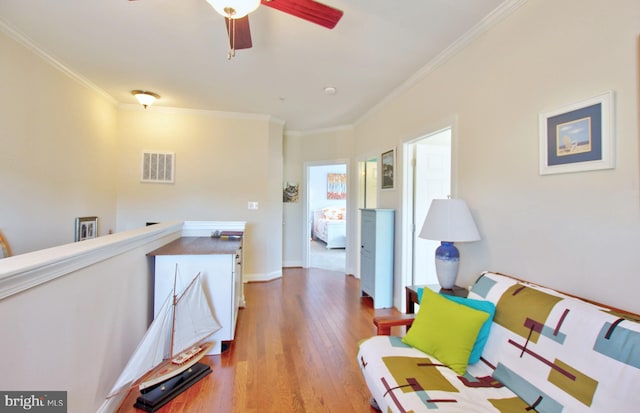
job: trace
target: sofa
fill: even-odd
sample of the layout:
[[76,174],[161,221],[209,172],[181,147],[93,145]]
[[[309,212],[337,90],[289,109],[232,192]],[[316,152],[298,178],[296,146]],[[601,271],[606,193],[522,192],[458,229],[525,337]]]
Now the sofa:
[[410,327],[404,336],[377,335],[359,342],[357,360],[372,397],[372,404],[384,412],[575,412],[640,412],[640,317],[634,314],[610,308],[498,273],[483,272],[470,290],[467,298],[454,298],[439,294],[427,288],[423,290],[419,310],[415,317],[404,315],[399,318],[381,317],[375,318],[379,333],[389,333],[390,326],[405,325]]

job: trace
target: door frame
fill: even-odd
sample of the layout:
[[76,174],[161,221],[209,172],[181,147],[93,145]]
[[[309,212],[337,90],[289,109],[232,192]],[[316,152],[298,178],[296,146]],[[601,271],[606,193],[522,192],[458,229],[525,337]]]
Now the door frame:
[[305,184],[302,192],[304,201],[303,209],[302,228],[302,238],[303,242],[302,251],[302,262],[303,268],[310,268],[310,231],[312,223],[310,215],[310,210],[309,206],[310,202],[310,168],[315,167],[329,165],[346,165],[347,188],[346,209],[346,217],[347,223],[345,227],[346,244],[345,251],[345,273],[348,273],[348,264],[350,260],[351,249],[349,248],[350,242],[350,220],[354,218],[351,213],[351,202],[353,189],[351,183],[350,163],[348,159],[344,158],[321,161],[308,161],[304,162],[303,180]]
[[423,133],[418,136],[403,143],[403,159],[402,163],[403,169],[402,199],[401,206],[402,213],[401,226],[401,252],[400,250],[402,294],[400,292],[401,308],[406,308],[406,298],[404,292],[405,287],[413,284],[413,232],[420,229],[414,228],[413,218],[414,216],[413,200],[414,196],[414,146],[418,141],[438,133],[446,129],[451,129],[451,197],[457,192],[457,132],[458,134],[457,115],[437,123],[438,126]]

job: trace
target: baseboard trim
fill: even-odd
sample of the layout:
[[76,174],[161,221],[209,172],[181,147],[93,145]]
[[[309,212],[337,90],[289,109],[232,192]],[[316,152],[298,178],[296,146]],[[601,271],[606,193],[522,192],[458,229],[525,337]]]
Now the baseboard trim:
[[282,277],[282,270],[269,273],[251,274],[245,274],[244,277],[245,282],[260,282],[271,281]]
[[112,413],[117,411],[120,406],[128,393],[124,392],[111,398],[105,400],[97,411],[97,413]]
[[283,268],[302,268],[303,266],[303,265],[302,261],[286,261],[284,262],[283,263]]

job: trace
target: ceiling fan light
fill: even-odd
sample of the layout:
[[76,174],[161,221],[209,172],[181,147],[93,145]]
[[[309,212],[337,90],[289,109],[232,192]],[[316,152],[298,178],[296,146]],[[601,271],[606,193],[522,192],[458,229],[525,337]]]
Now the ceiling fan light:
[[134,90],[130,93],[135,96],[138,101],[145,109],[152,104],[161,96],[152,92],[145,91],[139,90]]
[[241,18],[256,10],[260,4],[260,0],[207,0],[216,11],[223,16],[232,19],[236,19]]

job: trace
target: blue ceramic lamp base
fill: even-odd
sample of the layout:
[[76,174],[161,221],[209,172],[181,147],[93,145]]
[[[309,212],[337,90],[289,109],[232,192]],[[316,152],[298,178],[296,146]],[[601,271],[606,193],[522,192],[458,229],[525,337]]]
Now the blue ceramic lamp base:
[[436,249],[435,256],[436,273],[440,284],[443,289],[452,289],[455,284],[457,277],[459,262],[459,252],[452,242],[442,241],[440,246]]

